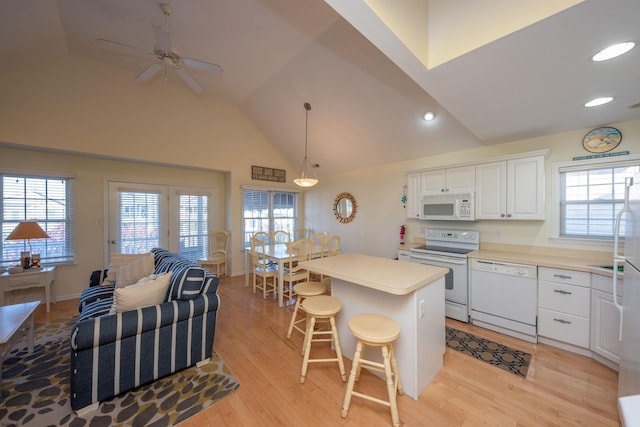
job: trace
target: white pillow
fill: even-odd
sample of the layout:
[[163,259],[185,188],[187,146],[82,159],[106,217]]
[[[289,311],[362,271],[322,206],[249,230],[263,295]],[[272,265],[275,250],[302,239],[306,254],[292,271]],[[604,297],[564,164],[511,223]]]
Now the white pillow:
[[103,281],[101,284],[105,285],[112,284],[116,283],[116,273],[120,267],[121,267],[147,255],[146,253],[140,254],[133,254],[111,253],[110,256],[110,263],[108,267],[107,277]]
[[156,305],[165,302],[172,272],[168,272],[143,278],[135,284],[122,288],[115,288],[113,296],[113,303],[109,314],[132,310],[139,308]]
[[123,266],[116,270],[115,277],[116,288],[126,287],[134,284],[144,277],[151,275],[154,271],[154,257],[152,253],[149,253],[131,263],[123,265]]

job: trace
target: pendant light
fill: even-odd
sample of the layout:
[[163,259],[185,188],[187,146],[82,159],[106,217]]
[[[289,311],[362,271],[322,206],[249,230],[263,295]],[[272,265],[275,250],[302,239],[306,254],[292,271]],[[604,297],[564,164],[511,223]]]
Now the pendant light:
[[304,103],[304,107],[306,111],[305,116],[305,153],[303,162],[300,171],[299,177],[294,180],[295,184],[301,187],[310,187],[317,184],[318,180],[316,175],[310,162],[307,156],[308,134],[308,114],[312,106],[308,103]]

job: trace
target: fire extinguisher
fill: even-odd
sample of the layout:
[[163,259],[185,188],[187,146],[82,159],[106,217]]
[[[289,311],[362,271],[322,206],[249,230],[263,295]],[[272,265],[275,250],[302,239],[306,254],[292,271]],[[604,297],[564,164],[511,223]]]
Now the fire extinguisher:
[[400,244],[403,245],[405,244],[405,234],[406,230],[405,225],[402,225],[400,228]]

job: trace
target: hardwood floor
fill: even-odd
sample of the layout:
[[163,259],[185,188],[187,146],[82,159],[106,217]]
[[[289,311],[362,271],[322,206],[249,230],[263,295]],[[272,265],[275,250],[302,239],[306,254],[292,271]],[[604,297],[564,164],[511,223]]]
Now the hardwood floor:
[[[391,426],[390,410],[386,407],[354,397],[347,419],[342,419],[340,415],[345,383],[341,382],[336,363],[310,364],[305,385],[298,383],[302,359],[301,353],[302,335],[295,332],[290,341],[285,337],[293,307],[278,308],[275,299],[252,294],[251,287],[244,287],[244,277],[222,278],[219,291],[221,302],[219,310],[214,348],[242,385],[233,395],[182,423],[183,427],[219,426]],[[591,359],[542,344],[533,344],[470,325],[447,319],[447,325],[531,353],[533,357],[527,378],[521,378],[447,348],[444,358],[444,366],[417,401],[407,396],[397,396],[401,426],[619,426],[616,402],[617,373]],[[54,303],[50,314],[40,307],[36,313],[36,322],[68,317],[77,314],[77,300]],[[383,381],[363,370],[359,386],[382,399],[386,391]],[[328,352],[328,345],[313,346],[316,355]],[[345,367],[349,372],[352,354],[345,358]]]

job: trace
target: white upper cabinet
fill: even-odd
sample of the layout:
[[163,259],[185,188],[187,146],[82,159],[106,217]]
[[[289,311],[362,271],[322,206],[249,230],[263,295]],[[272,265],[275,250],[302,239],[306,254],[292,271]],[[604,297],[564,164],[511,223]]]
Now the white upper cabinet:
[[447,193],[458,193],[473,192],[475,189],[475,165],[465,166],[422,172],[422,178],[421,182],[422,188],[422,195],[429,195]]
[[545,179],[544,156],[533,156],[506,160],[476,165],[476,219],[508,219],[531,220],[544,219],[545,215],[544,183]]
[[406,194],[407,198],[406,205],[406,214],[407,218],[419,219],[420,215],[420,207],[422,194],[421,185],[421,173],[409,173],[407,177],[407,190]]

